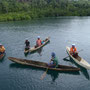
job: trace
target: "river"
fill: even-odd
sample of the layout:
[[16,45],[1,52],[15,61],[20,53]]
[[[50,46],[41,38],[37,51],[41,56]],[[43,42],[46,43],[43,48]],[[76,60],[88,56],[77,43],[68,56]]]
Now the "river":
[[[83,58],[89,63],[90,63],[90,17],[59,17],[57,18],[46,18],[29,21],[4,22],[0,22],[0,43],[1,43],[5,46],[6,50],[6,55],[3,60],[0,61],[0,90],[81,90],[79,89],[86,90],[90,90],[90,70],[88,70],[81,68],[81,71],[78,73],[68,73],[48,71],[46,77],[42,80],[40,80],[41,75],[45,72],[45,70],[34,68],[24,66],[16,64],[15,64],[7,59],[9,56],[26,59],[39,61],[44,62],[49,62],[49,61],[51,57],[51,52],[55,52],[58,58],[59,62],[59,64],[68,65],[78,67],[77,65],[69,60],[67,61],[63,60],[63,58],[67,56],[66,50],[66,46],[71,46],[73,42],[74,43],[75,43],[78,50],[84,49],[78,54]],[[46,45],[46,46],[42,48],[41,55],[37,52],[26,56],[24,54],[24,48],[25,44],[24,43],[26,38],[28,38],[31,44],[31,47],[34,46],[38,35],[39,36],[40,36],[42,40],[46,38],[48,35],[50,38],[50,43]]]

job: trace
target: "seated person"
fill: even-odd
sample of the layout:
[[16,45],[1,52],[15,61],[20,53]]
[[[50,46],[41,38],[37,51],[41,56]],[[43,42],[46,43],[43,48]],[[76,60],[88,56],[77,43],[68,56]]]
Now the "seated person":
[[42,42],[40,38],[40,37],[39,35],[36,42],[36,46],[34,47],[38,47],[42,45],[42,43],[40,42]]
[[29,50],[30,48],[30,41],[29,43],[28,39],[26,39],[25,44],[26,44],[25,49],[25,50]]
[[76,50],[75,44],[72,44],[72,47],[70,49],[70,54],[74,57],[76,58],[78,55],[77,48]]
[[3,45],[1,43],[0,46],[0,55],[4,53],[5,53],[5,49]]
[[44,44],[46,42],[42,41],[41,44]]
[[50,63],[47,65],[52,68],[57,68],[58,66],[58,60],[54,52],[52,52],[51,57]]

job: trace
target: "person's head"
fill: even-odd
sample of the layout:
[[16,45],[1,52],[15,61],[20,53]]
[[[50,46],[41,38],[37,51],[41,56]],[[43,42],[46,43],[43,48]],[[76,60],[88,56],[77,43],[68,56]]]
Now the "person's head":
[[56,56],[57,55],[53,52],[52,51],[51,55],[54,59]]
[[39,39],[40,39],[40,36],[36,37]]
[[72,44],[72,48],[75,48],[75,44]]
[[28,38],[26,38],[26,41],[28,41]]

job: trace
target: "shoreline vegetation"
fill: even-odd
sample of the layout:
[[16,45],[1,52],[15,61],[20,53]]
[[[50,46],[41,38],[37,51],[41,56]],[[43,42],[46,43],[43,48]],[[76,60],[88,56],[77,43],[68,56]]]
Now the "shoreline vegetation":
[[67,16],[90,16],[90,0],[0,0],[0,22],[5,21],[15,21],[26,20],[30,20],[38,18],[48,17],[52,17]]

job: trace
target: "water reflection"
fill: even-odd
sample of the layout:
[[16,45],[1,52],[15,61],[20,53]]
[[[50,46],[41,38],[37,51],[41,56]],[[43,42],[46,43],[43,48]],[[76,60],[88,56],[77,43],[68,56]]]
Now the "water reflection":
[[42,51],[43,48],[40,48],[37,52],[41,57],[42,55],[42,53],[41,55]]
[[4,58],[2,58],[1,60],[0,58],[0,63],[4,62]]
[[52,82],[56,82],[55,81],[58,77],[59,76],[59,72],[50,71],[50,70],[46,73],[49,75],[51,75],[52,81]]
[[77,65],[75,66],[79,67],[82,73],[85,77],[85,78],[89,80],[90,77],[89,76],[87,69],[84,68],[79,65],[70,58],[70,59],[63,58],[65,59],[62,60],[66,61],[71,62],[71,63]]
[[27,53],[25,54],[24,52],[25,57],[27,57],[29,55],[33,54],[37,52],[41,57],[42,55],[42,49],[44,48],[40,48],[40,49],[31,53]]
[[[54,81],[58,78],[59,74],[59,73],[66,74],[76,75],[80,75],[80,73],[78,72],[66,72],[58,71],[54,71],[48,70],[47,74],[50,75],[51,75],[52,81],[52,82],[56,82]],[[40,71],[40,70],[43,71],[41,70],[45,71],[47,69],[43,69],[30,66],[22,65],[15,63],[13,63],[8,66],[11,68],[18,68],[25,69],[29,69],[37,71],[37,70]]]

